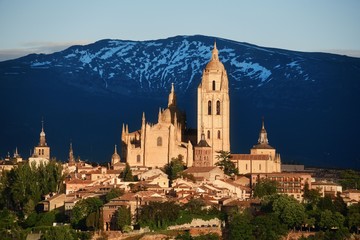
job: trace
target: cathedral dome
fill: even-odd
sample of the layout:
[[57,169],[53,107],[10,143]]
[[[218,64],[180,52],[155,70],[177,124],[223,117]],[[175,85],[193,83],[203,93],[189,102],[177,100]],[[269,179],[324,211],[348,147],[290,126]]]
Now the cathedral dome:
[[224,66],[220,61],[216,60],[212,60],[207,64],[205,69],[208,70],[225,70]]
[[114,155],[113,153],[111,160],[113,165],[114,164],[115,164],[121,161],[120,155],[117,153],[117,147],[115,144]]

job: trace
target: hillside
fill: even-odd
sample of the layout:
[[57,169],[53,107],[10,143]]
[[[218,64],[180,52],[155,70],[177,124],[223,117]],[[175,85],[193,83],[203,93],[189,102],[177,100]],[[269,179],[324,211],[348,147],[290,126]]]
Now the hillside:
[[245,43],[205,36],[178,36],[173,38],[149,41],[102,40],[85,46],[73,46],[63,51],[51,54],[33,54],[14,60],[0,62],[0,93],[3,99],[0,104],[0,108],[3,115],[0,127],[0,156],[4,156],[18,147],[24,157],[29,156],[29,151],[38,141],[41,117],[44,118],[48,144],[52,147],[52,155],[66,161],[69,142],[73,142],[75,154],[89,160],[102,162],[109,161],[115,144],[119,145],[122,123],[128,123],[131,131],[140,127],[142,111],[145,111],[148,121],[155,121],[159,107],[165,107],[170,86],[174,82],[180,108],[186,110],[189,127],[196,127],[196,89],[201,79],[201,72],[209,60],[215,38],[221,59],[229,75],[231,106],[231,147],[233,153],[248,152],[250,147],[256,143],[261,122],[261,116],[265,116],[265,124],[268,131],[270,144],[277,148],[281,154],[283,161],[294,161],[312,165],[360,168],[360,156],[358,149],[360,132],[357,122],[359,118],[360,59],[325,53],[307,53],[261,47]]

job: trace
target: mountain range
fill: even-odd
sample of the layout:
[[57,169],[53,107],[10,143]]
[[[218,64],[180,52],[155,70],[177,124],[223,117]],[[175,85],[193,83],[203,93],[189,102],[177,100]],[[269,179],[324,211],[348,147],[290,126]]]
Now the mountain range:
[[0,109],[2,113],[0,128],[0,156],[4,157],[8,152],[12,153],[17,146],[23,157],[28,157],[33,146],[37,144],[43,118],[48,145],[51,146],[52,155],[66,162],[69,143],[73,144],[75,155],[90,161],[108,162],[114,150],[114,144],[120,145],[122,123],[128,123],[130,132],[140,128],[142,112],[145,112],[147,121],[156,122],[159,107],[165,108],[170,87],[174,83],[179,107],[186,112],[188,128],[196,128],[196,89],[201,80],[201,75],[206,63],[210,60],[212,47],[216,41],[220,59],[226,68],[229,78],[231,118],[231,152],[236,153],[246,153],[256,143],[261,125],[261,118],[264,117],[270,143],[282,155],[282,161],[317,166],[348,168],[360,169],[360,154],[358,149],[360,132],[358,125],[360,96],[360,59],[346,56],[324,53],[309,53],[262,47],[250,44],[214,37],[197,35],[193,36],[178,36],[165,39],[146,41],[113,40],[107,39],[83,46],[72,46],[62,51],[50,54],[32,54],[17,59],[0,62]]

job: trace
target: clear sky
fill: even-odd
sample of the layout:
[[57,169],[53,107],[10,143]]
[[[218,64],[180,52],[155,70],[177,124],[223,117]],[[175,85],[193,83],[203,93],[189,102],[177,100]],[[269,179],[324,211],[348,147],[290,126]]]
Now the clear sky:
[[199,34],[220,37],[267,47],[272,47],[302,51],[317,51],[338,53],[360,57],[360,0],[303,0],[299,1],[291,0],[232,0],[225,1],[203,0],[183,0],[179,1],[159,0],[131,0],[126,1],[114,0],[17,0],[0,0],[0,61],[24,55],[32,52],[41,53],[48,53],[61,50],[73,44],[87,44],[104,38],[135,40],[151,40],[180,35],[190,35]]

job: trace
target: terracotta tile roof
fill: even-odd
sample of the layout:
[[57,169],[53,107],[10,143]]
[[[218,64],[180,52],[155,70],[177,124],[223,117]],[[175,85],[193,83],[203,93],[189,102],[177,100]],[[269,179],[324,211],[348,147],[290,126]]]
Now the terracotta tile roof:
[[198,173],[209,172],[215,169],[217,169],[217,167],[191,167],[187,169],[183,172],[192,173]]
[[94,182],[95,181],[87,180],[78,179],[74,178],[76,179],[72,179],[66,182],[66,184],[90,184]]
[[254,145],[252,149],[275,149],[273,147],[268,144],[258,144]]
[[231,156],[231,160],[262,160],[267,160],[271,157],[269,155],[263,154],[232,154]]

